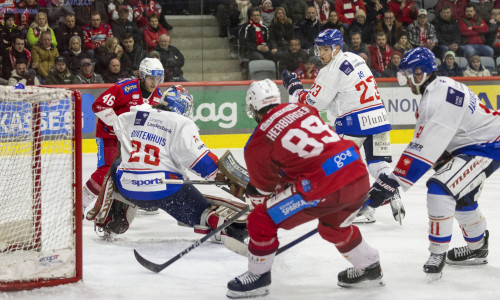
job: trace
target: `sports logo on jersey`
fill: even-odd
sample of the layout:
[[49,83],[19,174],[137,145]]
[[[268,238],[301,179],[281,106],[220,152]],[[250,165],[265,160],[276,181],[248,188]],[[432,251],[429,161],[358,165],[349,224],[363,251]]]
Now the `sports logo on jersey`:
[[405,155],[402,155],[399,161],[394,170],[394,173],[397,175],[404,177],[408,174],[408,171],[413,161],[413,158],[410,157]]
[[149,112],[142,111],[138,111],[136,114],[136,116],[134,124],[136,126],[144,126],[145,123],[148,118],[149,114]]
[[410,143],[408,146],[408,150],[409,149],[416,151],[421,152],[422,148],[423,150],[423,145],[417,143],[411,142]]
[[464,93],[461,92],[449,86],[446,98],[446,101],[452,104],[457,106],[462,107],[464,102]]
[[347,149],[330,158],[322,164],[323,171],[325,172],[326,176],[328,176],[336,172],[345,166],[359,159],[359,155],[357,153],[354,149],[354,146]]
[[355,70],[354,69],[352,65],[346,60],[341,64],[340,69],[341,71],[347,75],[348,75]]
[[138,87],[136,83],[134,82],[129,84],[128,84],[122,87],[122,89],[125,95],[127,95],[135,91],[138,91]]

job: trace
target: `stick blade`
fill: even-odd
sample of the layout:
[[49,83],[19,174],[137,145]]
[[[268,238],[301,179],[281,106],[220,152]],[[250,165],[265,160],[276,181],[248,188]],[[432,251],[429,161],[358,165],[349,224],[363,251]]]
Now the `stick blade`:
[[144,267],[149,270],[153,272],[158,273],[164,269],[163,265],[156,264],[148,260],[143,257],[134,249],[134,254],[137,261]]

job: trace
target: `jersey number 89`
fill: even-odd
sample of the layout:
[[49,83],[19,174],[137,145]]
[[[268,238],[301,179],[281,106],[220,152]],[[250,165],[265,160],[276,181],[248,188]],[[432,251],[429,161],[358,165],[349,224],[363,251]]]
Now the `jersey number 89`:
[[[327,125],[322,122],[317,116],[312,115],[301,121],[301,128],[293,128],[286,133],[281,140],[283,147],[293,153],[296,153],[299,157],[306,158],[313,157],[321,154],[324,148],[324,144],[335,142],[340,140],[339,136]],[[323,136],[320,141],[313,137],[309,136],[308,132],[314,134],[320,134],[324,132],[328,133],[328,135]]]

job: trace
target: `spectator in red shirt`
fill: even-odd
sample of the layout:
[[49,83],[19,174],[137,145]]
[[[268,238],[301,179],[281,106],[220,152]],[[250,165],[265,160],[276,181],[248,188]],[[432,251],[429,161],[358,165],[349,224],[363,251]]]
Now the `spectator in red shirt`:
[[149,24],[148,26],[144,28],[143,35],[144,42],[145,42],[147,47],[148,53],[152,51],[158,45],[159,37],[163,34],[169,35],[166,29],[162,27],[159,23],[159,19],[158,15],[153,14],[153,15],[148,16],[148,20]]
[[317,76],[319,72],[315,64],[316,58],[315,56],[311,56],[305,63],[300,63],[300,65],[298,69],[294,71],[299,79],[315,79]]
[[366,13],[364,2],[360,0],[335,0],[335,11],[337,11],[340,20],[344,25],[345,29],[348,29],[350,25],[355,19],[355,15],[358,10],[362,10]]
[[418,15],[416,5],[413,0],[391,0],[387,5],[388,9],[393,12],[397,20],[402,23],[405,27],[412,23],[416,20]]
[[468,4],[465,9],[465,17],[459,21],[459,27],[462,37],[463,48],[467,58],[475,54],[481,56],[488,56],[492,57],[494,52],[491,47],[485,44],[486,40],[485,35],[489,30],[488,26],[476,13],[474,6],[470,4]]
[[108,38],[113,36],[111,27],[107,24],[101,22],[101,16],[99,12],[93,12],[91,16],[91,23],[84,26],[83,28],[84,44],[84,48],[86,49],[89,56],[92,57],[94,56],[94,50],[101,45],[105,43]]
[[380,77],[382,73],[386,68],[391,59],[391,55],[393,50],[387,43],[386,33],[382,32],[377,32],[376,36],[376,40],[375,44],[369,46],[371,67],[375,77]]

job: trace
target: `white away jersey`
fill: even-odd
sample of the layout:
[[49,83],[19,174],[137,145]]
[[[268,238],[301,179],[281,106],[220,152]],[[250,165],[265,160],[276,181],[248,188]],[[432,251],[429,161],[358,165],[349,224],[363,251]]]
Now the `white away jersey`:
[[461,153],[488,157],[500,161],[500,112],[490,110],[480,103],[479,97],[465,85],[447,77],[438,77],[427,86],[421,100],[416,114],[417,120],[414,137],[403,153],[394,171],[395,176],[405,191],[409,188],[434,164],[445,150],[450,153],[457,154]]
[[116,177],[117,184],[123,194],[134,199],[152,200],[162,198],[175,192],[180,189],[181,185],[160,185],[161,179],[176,178],[182,179],[185,175],[183,167],[188,167],[203,177],[208,177],[217,171],[216,158],[199,138],[198,128],[192,120],[176,113],[154,109],[148,105],[132,106],[130,112],[118,116],[118,126],[114,127],[115,133],[121,144],[121,160]]
[[[389,131],[391,127],[387,118],[387,114],[379,93],[375,80],[369,68],[361,57],[353,53],[340,51],[319,73],[314,83],[306,97],[305,102],[321,110],[328,108],[329,112],[336,118],[335,123],[336,130],[339,134],[358,135],[364,136],[376,134]],[[300,90],[294,96],[295,98],[299,97]]]

